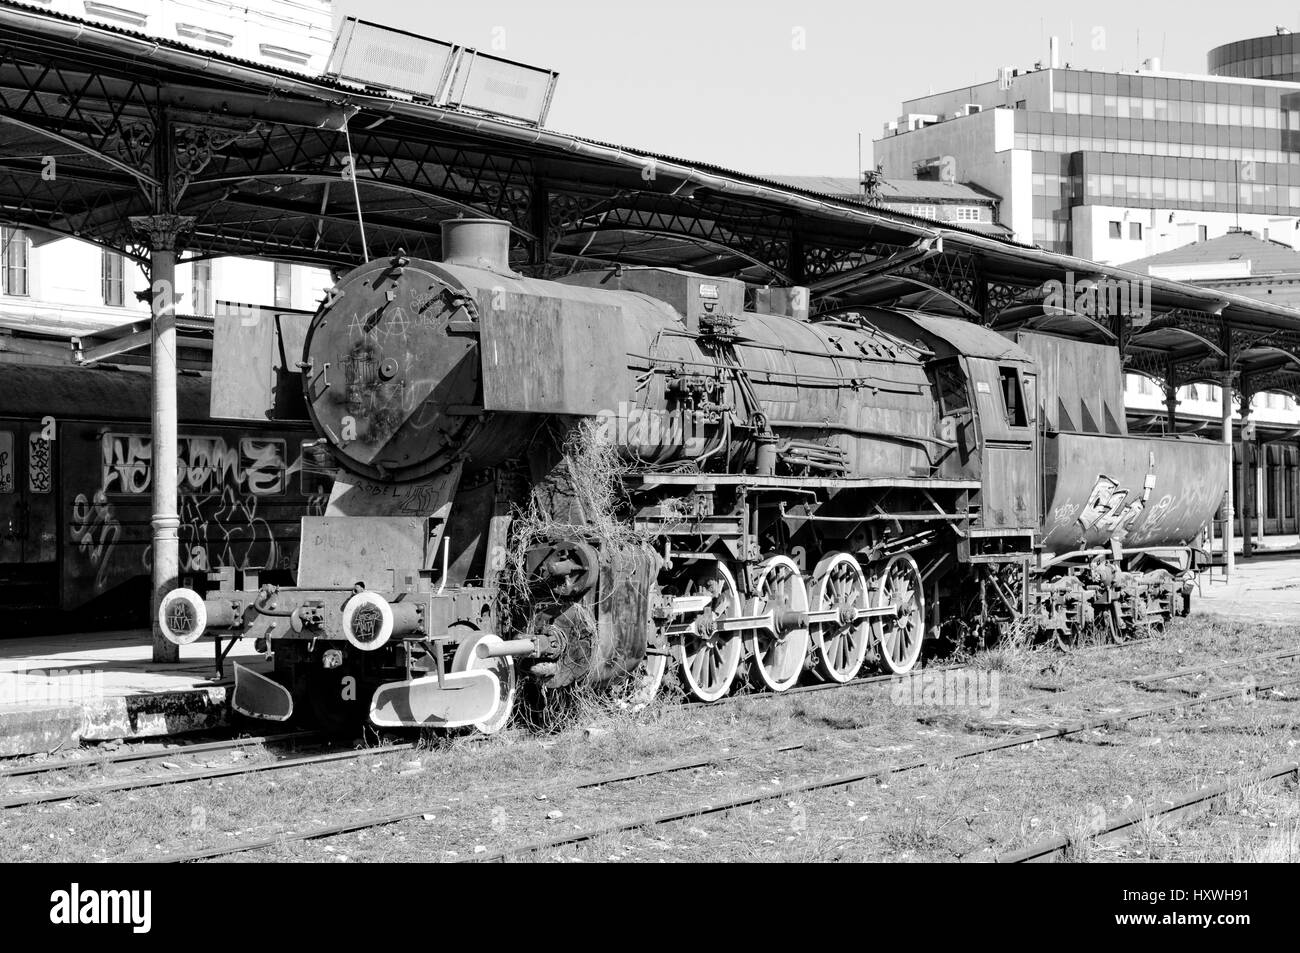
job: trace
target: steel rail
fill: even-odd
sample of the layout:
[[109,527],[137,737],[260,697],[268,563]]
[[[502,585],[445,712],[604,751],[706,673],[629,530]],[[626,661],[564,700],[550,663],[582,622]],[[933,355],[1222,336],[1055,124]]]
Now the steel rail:
[[[301,832],[287,833],[259,841],[245,842],[230,846],[148,859],[150,863],[187,863],[277,846],[281,844],[326,838],[365,829],[389,825],[433,813],[429,808],[423,810],[396,814],[373,814],[348,823]],[[725,755],[688,759],[656,766],[644,771],[614,773],[592,777],[575,784],[564,785],[558,783],[546,786],[536,793],[553,794],[599,787],[611,784],[711,766],[753,756],[785,753],[805,748],[807,743],[787,743],[756,749],[748,749]]]
[[[1133,676],[1120,679],[1121,683],[1147,690],[1149,686],[1176,678],[1206,673],[1227,667],[1237,666],[1263,661],[1285,660],[1300,655],[1300,650],[1280,650],[1275,652],[1221,661],[1205,665],[1172,670],[1140,676]],[[1027,687],[1041,692],[1050,693],[1041,698],[1024,700],[1011,705],[1008,711],[1020,711],[1046,703],[1055,704],[1087,690],[1087,686],[1076,687],[1058,691],[1031,683]]]
[[86,796],[232,777],[347,760],[374,755],[386,755],[410,751],[418,747],[417,741],[400,745],[356,749],[282,760],[270,763],[239,766],[168,775],[160,775],[104,784],[44,791],[26,792],[0,801],[0,810],[8,810],[37,804],[70,800]]
[[1176,669],[1144,676],[1135,676],[1124,680],[1138,684],[1149,684],[1164,681],[1191,674],[1204,673],[1222,668],[1248,664],[1253,662],[1285,659],[1300,656],[1300,650],[1283,649],[1271,653],[1225,660],[1212,664],[1193,669]]
[[28,764],[0,770],[0,778],[23,776],[118,764],[161,759],[169,757],[182,757],[224,750],[231,750],[258,745],[307,740],[322,735],[317,731],[300,731],[272,735],[241,738],[147,751],[128,751],[110,755],[73,759],[51,763]]
[[[1300,682],[1300,675],[1244,689],[1235,689],[1212,696],[1182,700],[1098,719],[1028,736],[1021,736],[960,751],[953,755],[930,758],[817,781],[714,805],[703,805],[673,814],[654,816],[549,841],[538,842],[480,857],[466,858],[464,862],[504,860],[516,855],[587,840],[603,835],[732,809],[801,792],[851,784],[872,778],[975,757],[985,754],[1079,733],[1106,725],[1119,724],[1171,710],[1195,707],[1236,696]],[[405,812],[369,815],[348,822],[200,851],[150,858],[148,862],[165,863],[194,862],[274,847],[285,843],[318,840],[413,820],[442,809],[443,805],[432,805]],[[558,788],[564,792],[585,789],[718,764],[743,758],[803,749],[804,744],[788,744],[699,759],[691,759],[652,767],[646,770],[607,775]]]
[[779,790],[733,798],[713,804],[701,804],[670,813],[643,816],[629,821],[617,822],[577,833],[538,841],[457,861],[474,863],[503,861],[525,854],[589,841],[596,838],[727,811],[768,801],[786,798],[796,794],[852,785],[863,781],[931,766],[968,759],[1003,750],[1021,747],[1152,716],[1163,712],[1194,707],[1300,682],[1300,675],[1246,688],[1238,688],[1194,699],[1187,699],[1076,723],[1072,725],[966,749],[949,756],[939,756],[899,765],[891,765],[783,787]]
[[[1300,774],[1300,762],[1290,761],[1276,763],[1250,775],[1229,780],[1188,793],[1172,800],[1163,800],[1151,803],[1122,815],[1089,835],[1086,839],[1098,839],[1124,831],[1151,818],[1180,814],[1223,797],[1249,785],[1272,782],[1290,775]],[[992,858],[992,862],[1003,863],[1043,862],[1064,854],[1069,848],[1078,844],[1081,839],[1062,834],[1058,834],[1025,848]]]

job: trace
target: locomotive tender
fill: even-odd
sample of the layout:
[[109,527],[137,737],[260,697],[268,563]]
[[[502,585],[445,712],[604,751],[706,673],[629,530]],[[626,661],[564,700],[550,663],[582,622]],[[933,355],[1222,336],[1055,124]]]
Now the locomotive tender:
[[[235,709],[279,721],[305,709],[330,725],[368,717],[380,726],[503,727],[524,679],[543,689],[628,682],[643,699],[656,690],[671,657],[690,696],[716,701],[743,680],[780,692],[807,678],[847,682],[867,665],[902,674],[916,665],[925,637],[991,637],[1017,626],[1073,642],[1093,632],[1116,639],[1186,610],[1197,561],[1196,540],[1223,495],[1226,447],[1200,440],[1127,436],[1119,356],[1113,349],[1033,333],[1010,338],[972,323],[920,313],[867,309],[815,321],[799,313],[799,288],[758,294],[776,313],[746,312],[742,282],[658,268],[615,267],[548,281],[523,277],[508,268],[509,225],[464,219],[444,223],[442,263],[397,256],[364,264],[340,279],[311,321],[301,365],[312,426],[340,465],[324,516],[304,516],[296,587],[237,585],[229,572],[214,577],[218,591],[175,590],[159,609],[167,637],[183,645],[209,630],[256,639],[275,656],[271,674],[236,667]],[[573,434],[615,445],[623,497],[617,512],[593,516],[577,497]],[[506,586],[503,555],[522,545],[523,586]],[[524,512],[549,518],[564,531],[519,536]]]

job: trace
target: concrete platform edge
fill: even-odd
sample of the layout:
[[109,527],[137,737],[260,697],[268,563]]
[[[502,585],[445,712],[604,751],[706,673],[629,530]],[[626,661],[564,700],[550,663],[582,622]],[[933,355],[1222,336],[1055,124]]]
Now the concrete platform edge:
[[226,685],[181,690],[98,698],[81,703],[44,705],[0,705],[0,757],[27,755],[79,746],[80,742],[163,737],[227,726],[230,722],[229,693]]

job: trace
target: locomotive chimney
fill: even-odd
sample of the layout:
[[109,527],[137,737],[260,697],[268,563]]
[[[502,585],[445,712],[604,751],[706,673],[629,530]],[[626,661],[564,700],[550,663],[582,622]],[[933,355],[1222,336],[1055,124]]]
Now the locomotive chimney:
[[445,220],[441,223],[441,237],[444,263],[491,270],[503,274],[510,274],[509,259],[510,223],[500,220],[483,218],[460,218]]

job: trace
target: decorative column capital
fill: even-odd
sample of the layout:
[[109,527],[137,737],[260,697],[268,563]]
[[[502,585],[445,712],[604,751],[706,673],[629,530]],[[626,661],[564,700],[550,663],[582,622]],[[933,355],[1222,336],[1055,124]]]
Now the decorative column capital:
[[158,214],[145,216],[130,216],[129,221],[133,229],[145,237],[151,250],[164,251],[175,251],[180,237],[193,229],[196,217],[172,214]]

